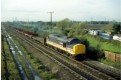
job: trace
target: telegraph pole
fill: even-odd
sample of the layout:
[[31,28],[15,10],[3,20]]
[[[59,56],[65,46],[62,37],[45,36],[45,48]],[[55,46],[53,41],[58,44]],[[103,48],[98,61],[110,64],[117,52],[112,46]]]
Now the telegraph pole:
[[16,16],[15,19],[15,27],[18,27],[18,20]]
[[52,14],[55,12],[47,12],[50,13],[50,17],[51,27],[51,34],[52,32],[52,26],[53,28],[52,21]]

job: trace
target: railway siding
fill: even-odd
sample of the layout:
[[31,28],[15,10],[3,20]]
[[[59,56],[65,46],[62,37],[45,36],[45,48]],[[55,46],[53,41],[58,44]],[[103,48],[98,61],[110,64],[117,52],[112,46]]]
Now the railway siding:
[[25,57],[23,53],[18,47],[13,40],[12,37],[9,37],[14,45],[18,52],[21,56],[27,66],[33,75],[34,76],[34,80],[41,80],[43,79],[39,77],[39,75],[33,68],[29,62]]
[[[7,66],[6,64],[8,70],[8,74],[7,76],[6,74],[6,79],[13,80],[13,79],[18,80],[20,79],[19,71],[18,70],[13,57],[11,54],[9,46],[6,38],[5,37],[5,33],[4,35],[3,30],[2,32],[4,37],[4,38],[1,38],[5,41],[2,41],[3,45],[2,43],[3,47],[4,50],[3,51],[5,52],[6,56],[6,62]],[[1,78],[4,80],[5,78],[3,79],[3,77],[2,75]],[[1,73],[3,74],[3,70]],[[2,64],[2,66],[3,66],[3,65]],[[15,77],[15,75],[16,75],[16,76]]]

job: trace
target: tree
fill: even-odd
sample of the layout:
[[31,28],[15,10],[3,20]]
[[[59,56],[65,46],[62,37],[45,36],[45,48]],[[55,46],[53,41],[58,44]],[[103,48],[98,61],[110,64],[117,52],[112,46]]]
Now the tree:
[[83,32],[86,27],[86,23],[82,22],[80,23],[74,23],[72,26],[72,30],[76,31],[75,32],[75,35],[79,35],[80,33],[84,33]]
[[114,23],[113,28],[114,33],[121,33],[121,28],[120,24],[115,24]]
[[33,27],[32,30],[34,33],[37,33],[38,29],[38,27]]
[[60,21],[57,23],[57,27],[61,29],[60,30],[62,31],[63,34],[63,32],[65,29],[65,28],[69,27],[70,21],[68,18],[64,18],[66,19]]

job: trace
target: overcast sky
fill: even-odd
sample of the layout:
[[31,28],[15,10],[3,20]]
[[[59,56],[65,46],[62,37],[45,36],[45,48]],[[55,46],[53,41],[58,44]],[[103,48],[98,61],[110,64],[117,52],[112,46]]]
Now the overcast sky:
[[2,4],[1,9],[2,16],[2,21],[11,21],[15,20],[15,17],[17,17],[17,20],[26,21],[40,21],[38,20],[45,21],[49,21],[50,19],[50,14],[46,12],[54,11],[53,12],[53,19],[54,21],[58,21],[64,19],[64,18],[68,18],[72,20],[82,21],[99,20],[97,21],[106,20],[114,20],[119,21],[121,19],[120,10],[121,12],[120,0],[2,0],[1,3]]

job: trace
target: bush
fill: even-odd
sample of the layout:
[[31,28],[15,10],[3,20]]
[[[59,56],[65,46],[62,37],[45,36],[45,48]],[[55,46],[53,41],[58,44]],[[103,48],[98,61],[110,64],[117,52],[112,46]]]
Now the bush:
[[82,44],[86,45],[86,47],[89,47],[89,42],[86,38],[82,37],[80,39]]
[[51,73],[47,71],[45,71],[41,73],[41,75],[45,80],[49,80],[55,77],[54,76],[52,73]]
[[104,58],[104,54],[102,48],[101,50],[100,45],[96,45],[98,46],[94,48],[95,47],[89,47],[87,48],[87,52],[86,56],[89,58],[96,60],[101,59],[99,58]]
[[38,69],[43,69],[44,71],[45,67],[46,66],[41,65],[40,66],[39,64]]

